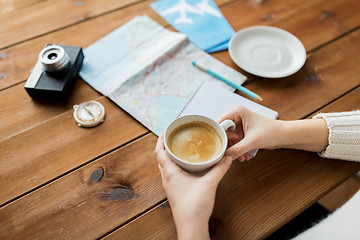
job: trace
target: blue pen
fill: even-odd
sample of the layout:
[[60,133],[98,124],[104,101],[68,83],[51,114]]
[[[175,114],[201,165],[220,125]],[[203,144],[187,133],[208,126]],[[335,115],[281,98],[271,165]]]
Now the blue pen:
[[253,98],[257,99],[261,101],[264,101],[260,96],[253,92],[240,85],[238,85],[234,83],[212,71],[199,64],[194,61],[192,61],[192,64],[203,71],[209,74],[222,81],[231,86],[248,95]]

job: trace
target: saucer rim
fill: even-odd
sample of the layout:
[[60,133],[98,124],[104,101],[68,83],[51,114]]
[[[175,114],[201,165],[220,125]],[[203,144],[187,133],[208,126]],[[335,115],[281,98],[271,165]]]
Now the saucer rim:
[[[295,36],[289,32],[283,29],[271,26],[261,25],[257,25],[255,26],[247,27],[240,30],[234,34],[231,38],[229,42],[228,52],[229,52],[231,58],[236,65],[245,71],[256,76],[268,78],[280,78],[289,76],[295,73],[301,69],[304,65],[306,61],[306,51],[304,46],[300,40]],[[253,69],[248,69],[245,65],[245,67],[239,62],[237,54],[234,53],[235,44],[238,44],[239,40],[238,41],[239,36],[249,32],[254,31],[258,34],[259,32],[267,35],[269,33],[269,29],[271,33],[275,33],[281,36],[286,42],[289,37],[295,40],[297,46],[302,53],[298,58],[299,59],[299,63],[296,67],[292,68],[286,68],[278,73],[272,74],[262,73],[261,70],[257,71]],[[291,40],[290,44],[294,44]]]

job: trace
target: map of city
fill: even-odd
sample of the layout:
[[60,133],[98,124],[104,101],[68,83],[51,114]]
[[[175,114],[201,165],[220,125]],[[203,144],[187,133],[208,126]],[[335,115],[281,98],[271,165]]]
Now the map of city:
[[83,79],[95,89],[108,97],[123,109],[130,114],[158,136],[166,126],[177,117],[196,91],[204,81],[214,81],[221,87],[233,91],[234,89],[200,70],[192,65],[192,61],[196,61],[238,84],[242,84],[247,78],[243,75],[215,59],[192,44],[184,34],[170,31],[161,26],[147,16],[138,16],[90,46],[84,50],[85,58],[80,74]]

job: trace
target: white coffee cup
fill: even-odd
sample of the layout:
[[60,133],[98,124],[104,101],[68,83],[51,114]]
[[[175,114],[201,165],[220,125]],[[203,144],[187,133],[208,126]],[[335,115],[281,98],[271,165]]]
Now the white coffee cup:
[[[226,130],[234,131],[236,126],[234,122],[230,120],[226,120],[219,124],[215,121],[207,117],[199,115],[188,115],[179,118],[173,121],[166,129],[164,135],[164,139],[165,149],[169,157],[178,165],[185,170],[192,173],[201,172],[211,167],[221,160],[223,157],[228,144],[228,140]],[[194,122],[202,122],[211,126],[217,132],[221,139],[222,143],[222,147],[220,153],[215,157],[206,161],[202,162],[189,162],[179,158],[172,153],[168,145],[168,141],[169,137],[173,130],[185,124],[192,123]]]

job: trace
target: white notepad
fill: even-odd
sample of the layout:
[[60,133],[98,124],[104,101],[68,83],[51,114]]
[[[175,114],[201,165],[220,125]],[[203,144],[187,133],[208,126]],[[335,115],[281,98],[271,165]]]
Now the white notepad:
[[203,115],[213,119],[213,120],[218,121],[220,117],[229,111],[233,107],[237,105],[241,105],[252,111],[257,113],[268,118],[274,119],[278,118],[278,113],[271,109],[263,106],[257,103],[247,99],[239,95],[221,87],[217,83],[209,82],[205,81],[195,93],[186,106],[182,110],[179,115],[179,117],[182,116],[195,114],[198,115]]

